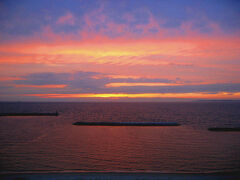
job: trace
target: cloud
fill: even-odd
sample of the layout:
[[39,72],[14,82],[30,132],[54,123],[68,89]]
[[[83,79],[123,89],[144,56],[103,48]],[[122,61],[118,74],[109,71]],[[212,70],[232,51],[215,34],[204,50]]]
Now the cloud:
[[22,87],[37,88],[63,88],[67,86],[67,85],[60,84],[56,85],[28,85],[22,84],[20,85],[15,85],[15,87]]
[[[159,63],[161,65],[163,60],[167,63],[176,63],[181,64],[180,59],[192,58],[192,61],[202,59],[221,61],[224,60],[235,59],[239,58],[239,50],[240,38],[232,36],[226,37],[210,37],[208,38],[200,35],[193,38],[189,37],[173,38],[143,38],[139,39],[117,38],[113,39],[101,36],[95,39],[87,39],[79,41],[70,40],[58,41],[58,36],[56,36],[56,42],[49,42],[51,43],[33,41],[21,43],[0,44],[0,51],[1,63],[6,62],[13,62],[17,63],[17,58],[19,59],[19,63],[44,63],[44,59],[46,63],[50,61],[53,63],[64,62],[62,63],[87,62],[110,62],[114,63],[118,60],[122,63],[136,63],[151,64],[155,65]],[[37,60],[42,58],[40,57],[44,57],[40,62]]]
[[71,73],[36,73],[25,76],[13,81],[15,83],[15,87],[26,87],[45,88],[43,87],[50,88],[64,88],[68,86],[68,87],[74,89],[79,89],[79,88],[86,91],[92,91],[96,92],[99,90],[109,89],[108,85],[111,83],[168,83],[172,82],[172,81],[165,79],[142,78],[141,77],[137,78],[130,78],[132,77],[126,78],[111,78],[111,76],[106,74],[94,72],[89,72],[77,71],[79,72]]
[[16,77],[7,76],[3,77],[0,77],[0,81],[9,81],[18,80],[22,80],[25,78]]
[[67,82],[69,80],[70,76],[68,73],[34,73],[26,76],[23,76],[23,80],[15,80],[14,82],[18,85],[23,85],[21,84],[28,85],[39,85],[37,86],[46,85],[58,85],[65,84],[62,82]]
[[63,16],[62,16],[57,20],[56,24],[59,25],[75,25],[75,18],[72,13],[68,12]]
[[42,89],[46,88],[50,90],[45,92],[53,92],[60,91],[57,89],[63,89],[67,93],[79,93],[77,92],[86,93],[180,93],[203,92],[238,92],[240,88],[240,84],[235,83],[221,84],[212,84],[197,82],[186,81],[179,79],[172,80],[168,79],[152,78],[136,77],[116,77],[112,78],[111,75],[102,73],[92,72],[84,72],[80,71],[73,73],[36,73],[25,76],[19,77],[22,79],[16,80],[12,80],[9,84],[16,88],[16,93],[19,88],[24,89],[31,88],[31,90],[36,89],[35,92],[38,93],[38,89]]
[[1,86],[1,94],[7,97],[14,97],[12,96],[29,98],[31,97],[40,98],[63,99],[72,98],[129,98],[133,99],[138,98],[183,98],[189,99],[193,98],[218,99],[239,99],[239,94],[240,84],[235,83],[221,84],[209,84],[189,82],[179,79],[172,80],[168,79],[136,77],[123,77],[115,75],[93,72],[86,72],[80,71],[73,73],[34,73],[24,76],[22,76],[17,79],[9,79],[6,81],[2,81]]
[[0,45],[0,64],[21,66],[20,64],[27,66],[39,66],[43,65],[54,72],[62,66],[61,70],[65,72],[71,72],[72,70],[97,71],[102,73],[111,74],[118,71],[120,75],[145,76],[152,76],[159,78],[172,79],[178,77],[193,81],[207,81],[213,83],[220,83],[239,82],[240,71],[239,50],[240,38],[234,36],[210,37],[208,38],[200,35],[195,37],[163,38],[162,37],[133,39],[123,38],[109,38],[105,36],[99,36],[95,38],[76,40],[67,39],[62,41],[58,41],[58,36],[51,35],[55,41],[51,42],[43,42],[34,40],[27,42],[9,43]]
[[125,86],[125,87],[140,86],[148,86],[146,87],[151,86],[177,86],[182,84],[174,83],[161,83],[157,82],[153,83],[149,82],[143,83],[136,82],[138,83],[111,83],[104,85],[107,87],[120,87]]

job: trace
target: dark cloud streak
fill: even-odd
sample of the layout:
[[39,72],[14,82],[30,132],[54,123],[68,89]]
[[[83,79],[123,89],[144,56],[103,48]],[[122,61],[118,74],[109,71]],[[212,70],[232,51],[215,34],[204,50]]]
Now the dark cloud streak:
[[[64,88],[60,89],[46,89],[31,88],[31,92],[27,91],[29,93],[60,93],[58,92],[65,93],[176,93],[199,92],[210,92],[214,93],[221,92],[240,92],[240,84],[238,83],[209,84],[198,84],[192,85],[187,82],[183,82],[183,85],[169,86],[133,86],[111,87],[106,87],[106,84],[113,83],[174,83],[182,79],[176,79],[176,81],[166,79],[134,78],[111,78],[106,74],[94,72],[84,72],[80,71],[75,73],[40,73],[30,74],[26,76],[23,76],[24,80],[16,80],[13,82],[17,85],[57,85],[61,84],[68,85]],[[18,90],[16,87],[16,93]],[[24,89],[29,89],[28,87]]]

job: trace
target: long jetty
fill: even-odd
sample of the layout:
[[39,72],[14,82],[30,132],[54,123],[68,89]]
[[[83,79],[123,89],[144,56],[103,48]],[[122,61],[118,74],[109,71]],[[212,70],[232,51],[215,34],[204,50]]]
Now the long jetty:
[[58,116],[59,115],[58,112],[54,112],[56,113],[0,113],[0,116]]
[[88,126],[178,126],[181,124],[174,122],[76,122],[74,123],[73,124],[73,125]]

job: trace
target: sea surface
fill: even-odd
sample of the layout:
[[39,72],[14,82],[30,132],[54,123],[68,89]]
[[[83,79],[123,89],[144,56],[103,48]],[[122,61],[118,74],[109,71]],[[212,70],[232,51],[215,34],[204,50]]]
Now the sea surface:
[[[56,112],[56,109],[60,115],[56,117],[36,117],[32,116],[26,117],[0,117],[0,173],[31,172],[123,172],[149,172],[172,173],[200,173],[223,172],[240,171],[240,132],[211,132],[206,128],[211,127],[221,126],[233,127],[240,126],[240,102],[195,102],[143,103],[92,103],[44,103],[2,102],[0,105],[0,113],[45,112]],[[170,127],[122,127],[100,126],[76,126],[71,124],[77,121],[93,121],[122,122],[178,122],[182,126]]]

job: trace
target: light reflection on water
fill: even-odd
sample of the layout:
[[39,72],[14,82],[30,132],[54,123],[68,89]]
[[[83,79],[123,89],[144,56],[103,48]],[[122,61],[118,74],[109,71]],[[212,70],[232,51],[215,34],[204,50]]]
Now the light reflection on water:
[[[220,104],[216,103],[211,104],[197,103],[190,104],[179,103],[175,104],[163,103],[101,103],[54,103],[50,104],[40,103],[30,104],[22,103],[21,107],[21,111],[25,109],[45,112],[58,110],[61,116],[55,117],[0,117],[0,139],[1,147],[0,152],[1,172],[12,171],[69,171],[71,172],[80,171],[153,171],[174,173],[175,172],[203,172],[236,171],[240,171],[240,136],[239,132],[213,132],[207,131],[206,127],[214,125],[222,125],[230,122],[234,125],[239,123],[238,118],[240,113],[238,111],[240,104],[224,103]],[[73,126],[72,123],[76,121],[140,121],[146,121],[150,119],[156,121],[172,121],[179,122],[184,125],[177,127],[101,127]],[[13,109],[17,106],[13,104],[0,104],[1,109],[6,111],[7,106]]]

